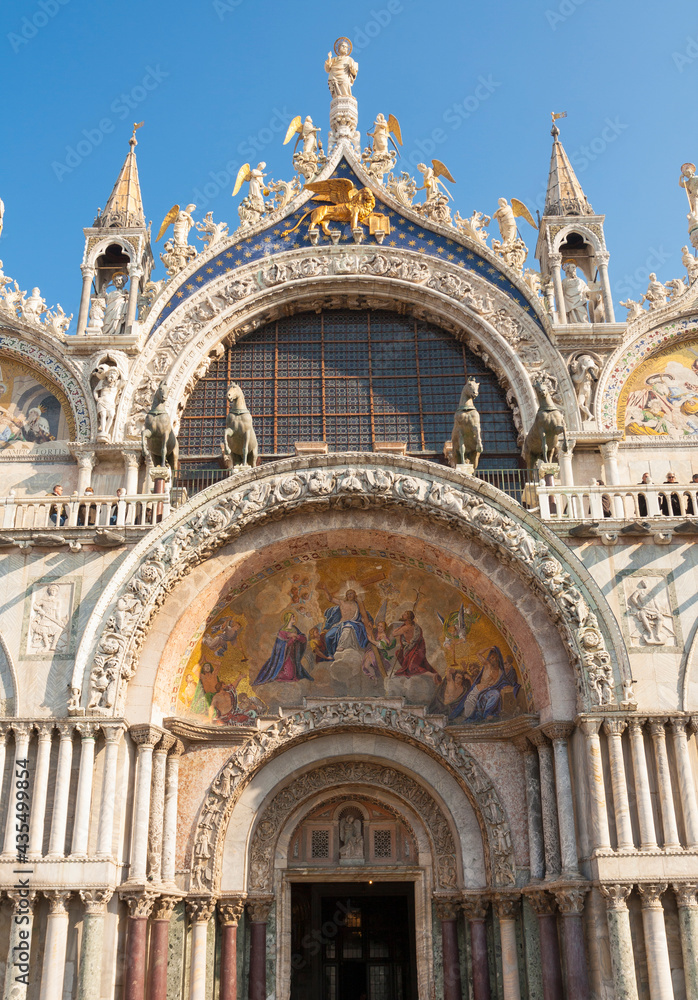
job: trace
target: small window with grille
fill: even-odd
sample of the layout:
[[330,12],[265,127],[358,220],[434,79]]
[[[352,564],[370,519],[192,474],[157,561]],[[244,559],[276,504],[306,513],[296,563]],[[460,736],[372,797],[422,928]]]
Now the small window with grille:
[[374,856],[376,859],[383,858],[390,858],[392,855],[392,839],[391,830],[388,829],[374,830]]
[[330,834],[328,829],[320,829],[311,831],[311,859],[329,859],[329,852]]

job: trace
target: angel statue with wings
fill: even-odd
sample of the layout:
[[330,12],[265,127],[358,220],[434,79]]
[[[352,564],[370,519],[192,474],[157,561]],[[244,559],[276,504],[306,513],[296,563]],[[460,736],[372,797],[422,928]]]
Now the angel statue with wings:
[[164,245],[164,253],[160,255],[169,275],[174,275],[184,268],[188,262],[198,254],[195,247],[189,245],[188,241],[189,231],[195,224],[191,214],[196,208],[196,204],[189,204],[182,208],[176,203],[169,211],[162,222],[156,241],[161,239],[171,224],[173,225],[173,239],[168,239]]
[[529,250],[518,233],[517,228],[516,217],[522,217],[536,230],[538,227],[526,205],[512,197],[510,205],[506,198],[498,198],[498,210],[492,213],[492,220],[496,219],[500,230],[501,241],[492,239],[492,249],[511,267],[521,272]]
[[247,182],[249,186],[247,195],[238,207],[238,212],[243,226],[253,225],[259,221],[267,209],[264,200],[264,196],[269,194],[269,189],[264,186],[266,162],[259,162],[255,168],[251,168],[249,163],[243,164],[238,173],[232,196],[235,197],[239,191],[243,183]]
[[416,190],[425,190],[425,203],[414,207],[419,213],[436,222],[447,223],[451,222],[450,208],[447,202],[453,197],[439,178],[443,177],[452,184],[456,182],[446,166],[440,160],[432,159],[430,167],[423,163],[418,164],[417,168],[423,175],[424,184]]
[[375,198],[369,187],[358,190],[348,178],[332,178],[327,180],[306,184],[305,188],[313,192],[313,200],[331,202],[311,209],[302,216],[294,227],[285,231],[282,236],[286,236],[296,230],[307,216],[310,216],[310,230],[320,226],[325,235],[331,236],[332,232],[329,227],[330,221],[349,223],[353,231],[360,226],[368,224],[372,233],[375,231],[374,222],[378,222],[380,229],[388,225],[388,219],[374,214]]
[[[321,143],[317,138],[320,128],[314,126],[312,119],[309,115],[303,121],[299,114],[290,122],[283,145],[286,145],[295,134],[297,136],[293,154],[293,166],[309,182],[318,172],[318,167],[323,165],[326,161]],[[298,145],[302,142],[302,149],[298,152]]]
[[[396,142],[402,145],[400,126],[396,117],[390,114],[387,120],[383,114],[379,113],[374,123],[373,132],[367,132],[367,136],[373,139],[372,146],[365,149],[362,158],[369,171],[382,183],[384,174],[390,171],[394,168],[399,152]],[[392,143],[393,149],[389,148]]]

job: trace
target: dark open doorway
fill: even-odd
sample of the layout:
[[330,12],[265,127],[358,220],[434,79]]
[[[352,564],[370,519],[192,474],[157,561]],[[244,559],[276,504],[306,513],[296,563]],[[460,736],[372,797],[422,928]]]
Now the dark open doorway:
[[292,887],[292,947],[291,1000],[416,1000],[416,969],[413,883],[373,882],[359,883],[295,883]]

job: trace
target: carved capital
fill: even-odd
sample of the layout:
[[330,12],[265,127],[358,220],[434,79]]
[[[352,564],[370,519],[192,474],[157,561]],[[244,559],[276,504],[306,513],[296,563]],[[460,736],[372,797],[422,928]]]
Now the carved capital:
[[695,881],[691,882],[678,882],[672,883],[676,898],[677,906],[681,908],[698,908],[698,882]]
[[175,739],[174,743],[173,743],[168,752],[168,759],[179,758],[183,754],[185,748],[183,743],[179,739]]
[[169,921],[172,915],[174,909],[180,901],[180,897],[163,895],[158,897],[154,903],[152,915],[152,920],[165,921]]
[[122,900],[128,905],[129,911],[129,915],[131,919],[147,919],[151,914],[157,894],[148,890],[124,890],[119,893]]
[[687,733],[687,729],[690,720],[684,717],[685,718],[673,718],[668,722],[675,736],[686,737]]
[[132,452],[124,452],[123,457],[126,470],[138,469],[140,467],[141,457],[140,455]]
[[667,890],[668,886],[668,882],[649,882],[638,884],[638,890],[640,894],[643,908],[656,909],[662,909],[661,897]]
[[33,728],[33,724],[29,723],[11,722],[10,726],[13,733],[16,745],[21,741],[29,741]]
[[99,724],[91,722],[80,722],[75,725],[75,730],[79,733],[83,742],[89,740],[94,741],[97,728]]
[[627,910],[627,899],[633,889],[633,883],[616,883],[612,884],[601,884],[599,888],[606,901],[606,906],[608,910]]
[[462,901],[462,907],[466,916],[469,921],[482,921],[486,919],[487,913],[490,905],[489,900],[486,896],[482,896],[468,895],[464,894]]
[[216,905],[216,901],[215,897],[207,896],[195,896],[186,898],[186,908],[189,918],[192,923],[207,923],[215,910]]
[[597,264],[600,267],[608,264],[610,259],[610,253],[607,251],[597,251],[595,255]]
[[56,729],[58,730],[60,741],[68,741],[72,742],[74,731],[74,723],[56,723]]
[[645,719],[638,717],[632,717],[627,720],[629,732],[633,736],[638,734],[642,735],[643,733],[645,723]]
[[664,741],[666,736],[665,727],[668,720],[666,718],[662,719],[654,719],[649,721],[649,730],[653,740],[657,740]]
[[264,897],[258,897],[247,900],[247,907],[251,922],[256,923],[262,923],[266,924],[272,907],[274,903],[274,896],[266,896]]
[[579,728],[586,738],[588,739],[598,734],[601,723],[601,719],[584,719],[579,722]]
[[617,457],[619,449],[619,441],[610,441],[601,444],[599,447],[602,459],[606,461]]
[[590,887],[588,886],[581,886],[567,888],[555,891],[555,898],[561,913],[565,916],[581,915],[583,911],[585,897]]
[[556,900],[548,891],[542,890],[528,891],[525,893],[525,897],[538,917],[555,914],[557,911]]
[[237,926],[243,914],[245,905],[245,896],[239,896],[235,897],[229,897],[219,900],[218,906],[219,915],[221,924],[225,926],[228,925]]
[[50,722],[51,723],[36,723],[33,727],[37,734],[38,740],[40,742],[51,742],[54,729],[55,728],[54,723]]
[[66,914],[68,911],[68,903],[72,894],[72,890],[44,890],[43,894],[49,903],[49,912],[52,914]]
[[500,919],[515,919],[519,912],[520,908],[521,897],[519,894],[497,893],[493,898],[493,902]]
[[515,747],[520,754],[524,755],[537,753],[535,749],[527,737],[522,735],[515,738],[512,741]]
[[552,267],[560,267],[562,263],[562,254],[554,252],[549,254],[548,257],[549,262]]
[[113,890],[108,888],[92,888],[94,889],[80,890],[79,894],[84,905],[86,914],[105,914],[107,905],[113,894]]
[[79,452],[76,456],[78,468],[82,470],[86,469],[91,471],[96,466],[96,458],[94,452]]
[[102,733],[107,744],[114,744],[119,745],[123,736],[124,731],[124,726],[120,724],[111,725],[102,723],[100,726]]
[[7,897],[12,901],[13,907],[13,915],[16,916],[23,913],[32,913],[36,900],[38,894],[36,890],[30,889],[18,889],[12,888],[6,890]]
[[536,748],[546,747],[550,747],[550,742],[548,738],[545,734],[542,729],[533,729],[527,735],[527,737]]
[[575,727],[574,722],[564,721],[547,723],[542,728],[546,735],[554,742],[560,740],[567,740],[574,731]]
[[153,749],[160,739],[163,733],[161,729],[145,724],[136,726],[129,728],[129,735],[137,746],[139,753],[148,748]]
[[434,901],[437,918],[442,921],[447,921],[456,919],[461,909],[461,901],[460,897],[434,895]]
[[627,726],[627,721],[624,719],[606,719],[603,724],[604,730],[608,736],[621,736]]
[[172,734],[168,732],[163,732],[161,738],[155,748],[154,753],[167,755],[177,741],[176,737]]

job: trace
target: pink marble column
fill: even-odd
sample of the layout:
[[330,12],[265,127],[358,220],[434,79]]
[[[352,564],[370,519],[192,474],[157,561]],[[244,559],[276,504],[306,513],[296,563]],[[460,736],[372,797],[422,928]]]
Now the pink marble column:
[[486,919],[489,903],[485,897],[475,896],[466,896],[463,900],[463,907],[469,926],[471,946],[471,971],[473,991],[473,1000],[490,1000],[491,996],[490,985],[487,940]]
[[226,898],[218,902],[219,918],[222,930],[221,942],[220,1000],[237,1000],[237,928],[244,909],[244,896]]
[[268,917],[274,901],[272,897],[258,897],[247,902],[247,907],[251,922],[250,933],[249,990],[249,1000],[266,1000],[266,930]]
[[540,938],[540,949],[543,995],[544,1000],[563,1000],[563,988],[557,925],[557,909],[554,898],[547,891],[539,890],[525,894],[538,919]]
[[169,927],[173,910],[179,901],[179,896],[160,896],[154,903],[150,927],[150,942],[148,972],[148,1000],[167,1000],[167,976]]
[[125,962],[125,970],[124,1000],[145,1000],[146,953],[147,923],[156,897],[154,893],[147,891],[133,891],[120,894],[129,907],[129,916]]
[[461,1000],[461,984],[460,961],[458,941],[457,920],[460,909],[460,900],[453,897],[435,897],[436,914],[441,923],[442,935],[442,950],[444,993],[444,1000]]
[[585,949],[582,919],[585,896],[588,890],[588,885],[555,891],[555,897],[562,915],[562,935],[566,976],[567,996],[576,1000],[590,1000],[590,991],[588,975],[588,967]]

